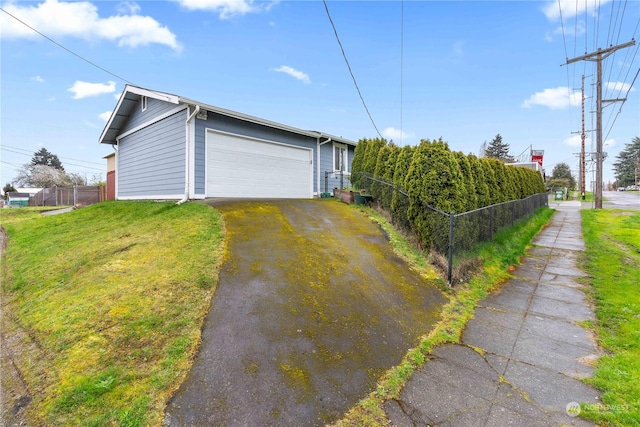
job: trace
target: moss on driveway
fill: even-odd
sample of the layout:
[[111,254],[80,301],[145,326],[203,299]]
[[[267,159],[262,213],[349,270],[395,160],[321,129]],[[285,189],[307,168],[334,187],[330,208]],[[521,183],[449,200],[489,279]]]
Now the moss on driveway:
[[188,378],[168,406],[165,425],[320,425],[334,420],[373,389],[380,375],[400,362],[407,350],[418,343],[420,336],[431,329],[445,299],[435,287],[424,280],[393,252],[382,231],[361,212],[332,200],[293,200],[283,201],[224,202],[215,206],[223,212],[227,233],[227,250],[218,285],[203,331],[202,347]]

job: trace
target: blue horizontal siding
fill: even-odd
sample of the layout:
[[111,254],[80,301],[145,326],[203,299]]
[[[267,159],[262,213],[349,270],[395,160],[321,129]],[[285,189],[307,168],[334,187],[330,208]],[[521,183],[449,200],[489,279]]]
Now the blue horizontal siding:
[[120,133],[124,133],[127,131],[145,123],[177,107],[176,105],[168,102],[151,98],[147,98],[147,109],[143,112],[141,108],[141,101],[139,100],[132,110],[126,123]]
[[156,196],[179,195],[184,194],[185,176],[185,131],[184,122],[186,118],[186,112],[182,111],[164,119],[121,139],[119,143],[118,164],[118,197]]

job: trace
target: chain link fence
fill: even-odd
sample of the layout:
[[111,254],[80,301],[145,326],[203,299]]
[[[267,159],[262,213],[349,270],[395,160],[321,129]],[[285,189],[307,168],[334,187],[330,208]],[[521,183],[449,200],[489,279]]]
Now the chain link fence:
[[324,171],[324,179],[322,187],[322,194],[328,195],[335,188],[342,189],[351,188],[352,185],[351,180],[351,174],[347,172],[339,171]]
[[[492,241],[497,231],[533,214],[539,207],[548,206],[548,193],[535,194],[527,198],[497,204],[458,214],[444,212],[430,205],[415,206],[411,204],[408,193],[398,186],[363,172],[362,177],[364,187],[374,194],[374,201],[384,210],[390,213],[393,224],[411,235],[417,235],[422,243],[427,243],[425,249],[429,249],[441,257],[442,261],[434,260],[446,273],[449,285],[458,280],[462,280],[464,274],[455,271],[465,271],[464,264],[473,261],[473,257],[469,254],[477,242]],[[427,215],[421,215],[423,222],[419,228],[412,226],[409,217],[411,210],[427,211]]]
[[64,206],[87,205],[100,202],[105,200],[106,194],[105,190],[103,186],[75,186],[71,187],[56,187],[44,188],[29,199],[29,206]]

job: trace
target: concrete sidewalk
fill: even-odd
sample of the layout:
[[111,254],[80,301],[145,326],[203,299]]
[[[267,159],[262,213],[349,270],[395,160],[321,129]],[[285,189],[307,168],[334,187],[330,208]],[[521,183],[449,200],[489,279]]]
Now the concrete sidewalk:
[[584,246],[581,234],[580,202],[565,202],[550,205],[557,210],[549,224],[534,240],[535,246],[530,249],[511,279],[495,292],[481,302],[467,326],[460,344],[443,345],[433,351],[431,360],[409,380],[399,400],[385,402],[385,411],[394,426],[501,426],[505,425],[550,426],[566,425],[587,426],[592,424],[574,416],[574,402],[598,403],[599,392],[579,380],[592,375],[593,368],[588,363],[597,357],[598,351],[589,332],[575,323],[595,317],[581,289],[579,278],[585,274],[577,268],[577,259]]

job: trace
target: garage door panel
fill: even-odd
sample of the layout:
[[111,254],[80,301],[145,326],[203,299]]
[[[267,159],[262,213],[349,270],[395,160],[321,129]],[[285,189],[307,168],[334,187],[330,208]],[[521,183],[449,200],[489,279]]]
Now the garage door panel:
[[312,196],[312,177],[311,150],[260,140],[247,138],[237,135],[224,134],[210,131],[207,134],[207,197],[283,197],[308,198]]

